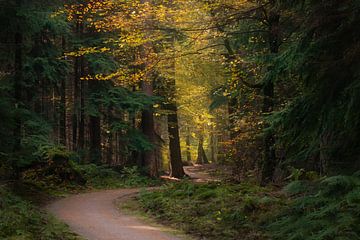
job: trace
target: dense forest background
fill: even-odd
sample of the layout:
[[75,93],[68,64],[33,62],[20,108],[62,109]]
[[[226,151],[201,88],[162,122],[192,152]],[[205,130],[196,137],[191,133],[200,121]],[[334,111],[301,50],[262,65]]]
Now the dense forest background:
[[58,1],[36,0],[0,0],[0,180],[5,181],[19,181],[28,177],[37,179],[55,171],[60,180],[79,178],[76,168],[81,165],[106,166],[121,170],[136,166],[143,174],[154,178],[167,173],[174,178],[185,178],[184,165],[213,163],[231,169],[231,182],[254,182],[262,186],[274,184],[280,186],[292,180],[313,180],[336,175],[357,175],[360,168],[360,43],[360,1],[356,0],[200,0],[88,0]]
[[157,176],[170,163],[173,176],[182,177],[182,161],[233,163],[238,176],[244,176],[253,170],[263,183],[284,177],[292,167],[321,174],[348,173],[358,170],[359,157],[358,77],[359,62],[358,55],[358,1],[291,1],[149,1],[87,1],[70,3],[20,0],[1,2],[1,147],[2,171],[15,176],[25,169],[53,155],[71,152],[76,153],[76,162],[115,165],[137,165],[148,169],[150,175]]

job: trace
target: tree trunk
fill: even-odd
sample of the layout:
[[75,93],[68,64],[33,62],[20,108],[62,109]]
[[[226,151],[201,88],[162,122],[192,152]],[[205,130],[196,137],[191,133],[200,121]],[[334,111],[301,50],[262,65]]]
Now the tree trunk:
[[[235,113],[236,115],[237,107],[237,99],[233,97],[229,99],[228,104],[229,123],[230,140],[234,143],[236,141],[237,133],[235,130],[236,125],[236,121],[234,119]],[[235,144],[234,145],[235,147]]]
[[78,147],[80,150],[84,150],[85,148],[85,95],[85,81],[81,80],[81,76],[82,78],[85,74],[85,61],[83,56],[81,56],[80,59],[80,75],[79,73],[80,79],[80,116],[78,138]]
[[113,138],[114,134],[111,128],[112,120],[113,122],[112,115],[112,109],[110,106],[107,110],[107,112],[105,121],[107,125],[107,130],[108,132],[106,133],[107,139],[107,146],[106,157],[106,161],[109,165],[113,165],[114,164],[113,157],[114,152],[113,147],[113,143],[114,139]]
[[216,162],[217,154],[216,149],[217,151],[216,142],[216,137],[214,133],[214,129],[213,128],[210,136],[210,141],[211,155],[211,159],[210,157],[212,163]]
[[99,116],[90,116],[89,123],[90,146],[89,152],[90,154],[90,159],[89,157],[90,162],[97,164],[101,164],[102,162],[101,157],[101,121]]
[[173,177],[177,178],[181,178],[185,176],[185,173],[183,169],[183,166],[181,154],[180,141],[178,122],[177,107],[175,102],[171,102],[173,103],[168,104],[167,108],[170,112],[168,115],[168,128],[169,138],[170,158],[171,172],[170,176]]
[[[263,145],[264,149],[263,158],[262,175],[261,184],[264,185],[272,181],[272,180],[277,163],[275,149],[275,139],[274,134],[271,130],[264,133]],[[279,50],[279,40],[280,42],[279,34],[279,24],[280,16],[276,11],[271,11],[269,15],[269,42],[270,52],[273,54],[277,54]],[[264,115],[270,114],[274,109],[274,84],[273,79],[268,79],[264,82],[263,91],[264,98],[263,103],[263,107],[262,111]],[[264,128],[267,128],[271,125],[266,121]],[[272,71],[271,66],[268,71]]]
[[[158,170],[158,165],[156,157],[156,153],[155,149],[157,146],[155,133],[154,118],[153,110],[150,106],[149,109],[144,110],[142,113],[142,117],[141,121],[142,127],[142,131],[147,138],[153,145],[153,149],[143,152],[142,159],[142,165],[148,168],[149,175],[153,177],[157,177],[159,175]],[[148,96],[153,96],[153,84],[151,80],[147,79],[141,83],[141,87],[143,92]]]
[[190,163],[192,162],[191,151],[191,146],[190,135],[189,128],[187,129],[186,144],[186,150],[187,162]]
[[[59,126],[59,136],[60,144],[64,145],[65,146],[67,145],[66,140],[66,112],[66,81],[67,77],[63,77],[61,81],[60,92],[60,107]],[[64,36],[62,39],[62,47],[64,51],[66,47],[66,41]]]
[[[15,72],[14,85],[14,89],[15,109],[21,108],[22,100],[22,84],[23,78],[22,73],[23,61],[22,54],[23,36],[20,30],[14,34],[15,46],[15,53],[14,60]],[[17,152],[21,150],[22,128],[22,120],[19,112],[17,112],[15,116],[15,125],[13,131],[14,140],[13,151]],[[18,162],[14,159],[12,162],[13,173],[15,179],[19,178],[19,173],[17,163]],[[19,8],[21,5],[21,1],[20,0],[16,1]]]
[[200,136],[199,139],[198,150],[198,154],[196,163],[199,164],[207,164],[209,163],[204,149],[203,147],[203,143],[204,141],[203,136]]
[[[78,122],[79,102],[80,81],[80,73],[79,69],[80,63],[80,57],[75,57],[74,64],[74,77],[73,98],[73,105],[72,126],[72,150],[77,152],[78,148],[77,142],[78,134]],[[76,33],[78,33],[80,28],[80,24],[78,21],[76,24]]]

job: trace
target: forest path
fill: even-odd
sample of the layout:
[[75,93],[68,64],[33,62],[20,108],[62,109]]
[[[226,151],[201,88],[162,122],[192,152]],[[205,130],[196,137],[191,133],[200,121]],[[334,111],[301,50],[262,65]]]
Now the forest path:
[[57,201],[47,206],[47,210],[61,220],[68,224],[73,231],[88,240],[179,240],[181,239],[164,232],[161,228],[151,226],[136,218],[128,215],[116,208],[115,201],[126,201],[127,198],[139,192],[139,189],[120,189],[118,190],[109,190],[82,194],[71,196]]
[[221,181],[221,177],[217,176],[216,172],[219,171],[223,172],[224,170],[225,169],[220,169],[218,165],[213,164],[209,164],[199,165],[195,164],[194,166],[185,166],[184,169],[185,173],[189,176],[192,181],[196,183],[217,182]]

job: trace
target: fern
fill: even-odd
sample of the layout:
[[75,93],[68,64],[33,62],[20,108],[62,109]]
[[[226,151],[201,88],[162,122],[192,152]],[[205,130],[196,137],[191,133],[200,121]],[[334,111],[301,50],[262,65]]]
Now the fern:
[[285,188],[292,193],[304,193],[295,198],[289,207],[276,217],[276,221],[268,225],[268,229],[272,234],[273,239],[284,240],[325,240],[329,239],[336,240],[353,240],[360,239],[360,178],[355,176],[336,176],[327,178],[314,183],[302,181],[293,182]]

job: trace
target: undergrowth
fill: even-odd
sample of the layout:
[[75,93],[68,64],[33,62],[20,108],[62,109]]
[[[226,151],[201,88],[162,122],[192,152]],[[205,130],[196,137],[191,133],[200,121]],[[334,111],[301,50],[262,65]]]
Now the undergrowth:
[[[50,195],[55,196],[59,196],[95,189],[104,189],[127,188],[140,187],[155,186],[161,184],[161,180],[150,178],[141,174],[140,170],[136,167],[126,167],[118,171],[108,166],[99,166],[94,164],[80,165],[73,162],[70,162],[69,168],[78,173],[80,180],[76,179],[64,180],[62,176],[56,173],[44,173],[44,169],[30,169],[23,174],[23,180],[26,182],[34,185]],[[62,168],[61,173],[67,172],[67,169]]]
[[356,240],[360,239],[360,178],[358,174],[353,176],[336,176],[323,179],[316,182],[302,181],[296,181],[287,186],[284,191],[291,195],[293,200],[289,206],[269,224],[268,228],[272,235],[272,239],[277,240]]
[[248,184],[232,185],[228,185],[217,183],[201,184],[201,185],[188,182],[174,183],[163,186],[160,190],[152,192],[146,191],[141,192],[138,198],[139,204],[145,211],[163,222],[174,226],[188,233],[209,239],[244,239],[267,239],[266,235],[260,226],[270,215],[274,211],[284,204],[284,199],[279,195],[272,192],[268,189]]
[[109,167],[105,166],[98,166],[94,164],[89,164],[87,165],[76,165],[75,168],[79,171],[86,181],[86,185],[88,188],[103,189],[123,188],[144,187],[156,186],[161,184],[161,180],[157,179],[150,178],[141,174],[141,171],[136,167],[124,167],[121,171],[117,171]]
[[72,234],[66,226],[41,211],[36,207],[12,193],[11,191],[4,187],[0,187],[0,239],[9,240],[72,240],[79,239],[76,235]]
[[142,210],[165,223],[181,229],[189,233],[208,239],[261,240],[265,239],[280,240],[360,240],[360,175],[356,174],[352,176],[337,176],[308,181],[293,181],[280,192],[275,192],[268,188],[263,188],[248,184],[232,185],[217,183],[198,185],[189,182],[169,184],[154,192],[144,191],[138,196],[137,203]]

